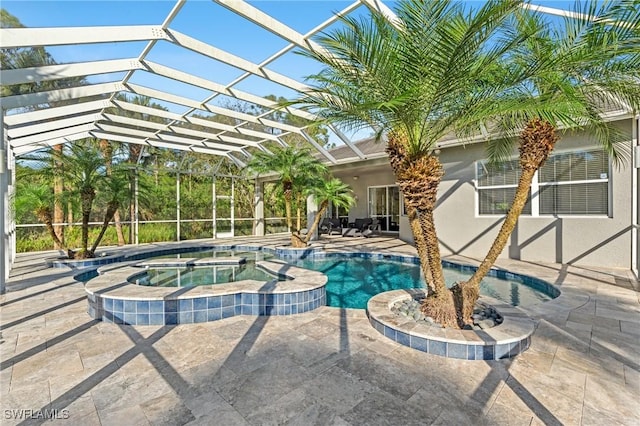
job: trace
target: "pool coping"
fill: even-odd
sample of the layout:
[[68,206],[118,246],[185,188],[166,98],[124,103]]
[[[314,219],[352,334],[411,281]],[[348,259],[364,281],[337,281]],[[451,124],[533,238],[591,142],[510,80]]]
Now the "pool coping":
[[418,289],[388,291],[374,296],[369,300],[366,311],[371,325],[384,336],[402,345],[424,352],[444,357],[471,360],[494,360],[511,358],[527,350],[531,342],[531,336],[535,330],[536,322],[519,308],[486,296],[480,297],[479,301],[494,307],[503,316],[503,322],[496,326],[482,330],[464,330],[434,326],[391,313],[391,307],[398,302],[410,299],[422,299],[425,295],[425,291]]

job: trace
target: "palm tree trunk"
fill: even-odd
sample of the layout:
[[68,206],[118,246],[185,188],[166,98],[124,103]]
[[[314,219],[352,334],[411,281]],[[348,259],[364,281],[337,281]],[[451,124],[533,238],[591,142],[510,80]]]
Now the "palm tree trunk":
[[53,225],[51,212],[49,208],[41,208],[35,212],[39,219],[45,226],[50,235],[54,242],[54,248],[63,250],[67,252],[70,252],[68,248],[65,246],[64,242],[60,240],[57,234]]
[[457,328],[460,324],[454,301],[453,294],[447,288],[442,267],[439,245],[439,241],[437,237],[433,213],[433,208],[428,208],[427,210],[417,210],[418,222],[420,226],[420,231],[424,241],[427,254],[429,272],[431,275],[431,292],[423,302],[421,307],[424,314],[430,317],[443,326]]
[[[419,221],[417,210],[412,203],[408,202],[405,194],[404,203],[413,237],[415,246],[420,260],[420,263],[427,289],[427,294],[433,293],[432,283],[433,278],[429,264],[429,258],[426,241],[423,235]],[[402,136],[396,132],[391,132],[388,136],[388,144],[386,150],[389,157],[389,161],[396,177],[401,174],[405,164],[409,160],[406,151]]]
[[465,282],[457,284],[451,289],[455,295],[456,303],[459,307],[463,321],[470,321],[474,306],[479,296],[480,283],[492,267],[504,248],[517,223],[519,217],[526,203],[535,173],[544,163],[553,149],[558,139],[555,128],[551,123],[538,119],[534,119],[527,123],[520,136],[520,153],[519,160],[522,172],[517,186],[512,205],[507,214],[499,232],[487,254],[471,278]]
[[73,213],[73,206],[71,202],[69,201],[67,204],[67,224],[70,230],[73,225],[74,220]]
[[428,262],[432,279],[433,291],[423,302],[421,307],[424,314],[430,317],[443,326],[457,328],[459,327],[459,322],[453,295],[446,286],[442,266],[438,240],[435,228],[433,216],[433,210],[426,210],[424,211],[418,211],[419,222],[422,234],[426,243],[426,249],[428,258]]
[[87,256],[86,255],[88,248],[88,243],[89,223],[92,206],[94,195],[93,190],[83,190],[81,194],[82,214],[81,242],[81,249],[82,247],[83,256]]
[[312,225],[308,230],[307,234],[303,240],[306,245],[310,241],[311,237],[314,233],[314,230],[317,229],[322,218],[322,216],[325,212],[328,206],[328,202],[326,201],[321,202],[321,203],[319,211],[317,212]]
[[439,247],[439,240],[438,240],[434,223],[433,210],[427,210],[425,211],[418,211],[418,220],[422,234],[426,243],[426,249],[428,257],[428,263],[431,275],[433,288],[433,294],[436,296],[441,293],[447,291],[447,289],[441,264],[441,257]]
[[121,246],[125,245],[126,243],[123,232],[120,213],[119,210],[116,210],[113,217],[115,224],[116,233],[117,235],[118,245]]
[[100,232],[99,233],[90,250],[88,257],[93,257],[97,248],[105,233],[107,229],[109,224],[114,217],[118,209],[119,203],[111,201],[108,205]]
[[405,197],[405,203],[411,208],[415,209],[420,230],[414,233],[415,245],[424,244],[419,253],[423,267],[425,278],[430,278],[431,292],[423,302],[422,309],[425,315],[432,317],[435,321],[446,327],[458,327],[459,324],[452,294],[447,288],[442,268],[439,244],[435,227],[433,212],[436,204],[438,187],[444,173],[442,165],[437,157],[428,154],[412,158],[405,157],[400,164],[391,165],[396,172],[397,181]]
[[288,232],[293,232],[292,215],[292,186],[291,182],[283,182],[283,191],[285,202],[285,212]]
[[479,289],[481,280],[485,277],[505,247],[509,237],[515,228],[519,217],[526,203],[528,198],[532,180],[536,170],[534,167],[523,171],[520,177],[512,205],[508,212],[502,225],[492,245],[487,254],[471,278],[460,285],[462,293],[462,312],[464,320],[469,320],[473,312],[473,307],[479,295]]
[[409,222],[410,228],[414,237],[414,242],[420,261],[422,271],[427,289],[427,295],[428,295],[434,292],[432,286],[433,278],[429,264],[429,258],[426,241],[424,237],[422,237],[422,232],[417,211],[414,207],[405,205]]

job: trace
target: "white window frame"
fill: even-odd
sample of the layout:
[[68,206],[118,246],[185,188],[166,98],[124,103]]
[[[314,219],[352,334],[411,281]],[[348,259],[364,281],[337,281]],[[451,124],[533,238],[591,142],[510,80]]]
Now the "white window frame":
[[[478,173],[478,164],[488,164],[488,160],[476,160],[474,163],[474,178],[473,182],[475,190],[474,192],[475,200],[475,218],[505,217],[505,214],[480,214],[480,198],[479,196],[480,190],[487,189],[494,189],[517,188],[518,184],[509,184],[485,186],[481,186],[478,184],[479,180]],[[525,217],[533,217],[535,212],[536,217],[538,213],[537,203],[534,203],[534,193],[537,198],[537,185],[536,186],[534,191],[533,181],[530,192],[532,194],[531,207],[531,214],[525,213],[520,216]],[[504,162],[517,161],[519,157],[511,157]],[[532,180],[537,184],[537,172]]]
[[[603,179],[594,179],[539,183],[539,171],[536,171],[533,177],[530,190],[531,196],[531,214],[523,214],[522,217],[536,217],[547,218],[551,217],[560,218],[608,218],[612,217],[612,178],[611,174],[612,166],[611,159],[608,155],[607,168],[607,178]],[[548,186],[573,185],[580,184],[588,184],[591,183],[607,183],[607,214],[540,214],[540,188]],[[512,185],[505,185],[483,186],[478,185],[479,180],[478,175],[478,163],[487,163],[487,160],[476,160],[474,163],[475,212],[475,217],[480,218],[502,217],[506,214],[480,214],[480,201],[479,194],[480,190],[487,189],[516,188],[518,184]],[[602,149],[594,148],[587,148],[585,149],[572,149],[552,153],[551,156],[560,155],[576,152],[598,152]],[[511,157],[508,161],[513,161],[518,159],[518,157]]]
[[[375,185],[367,186],[367,216],[372,217],[370,210],[371,206],[370,189],[379,189],[384,188],[386,193],[385,200],[386,198],[385,209],[388,217],[390,214],[389,210],[390,200],[390,188],[397,188],[399,193],[399,209],[398,216],[399,218],[403,216],[404,205],[404,201],[402,193],[398,184],[393,185]],[[399,229],[396,231],[391,231],[387,229],[385,232],[394,233],[400,233]],[[400,227],[399,220],[397,226]],[[386,224],[390,226],[390,223]],[[389,228],[389,226],[386,227]]]

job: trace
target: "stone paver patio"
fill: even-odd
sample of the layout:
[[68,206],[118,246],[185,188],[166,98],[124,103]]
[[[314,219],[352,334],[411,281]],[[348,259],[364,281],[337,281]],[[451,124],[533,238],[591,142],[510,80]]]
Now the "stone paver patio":
[[[391,342],[371,327],[364,311],[324,307],[309,313],[283,317],[238,316],[214,322],[173,326],[121,326],[90,320],[83,284],[73,280],[71,270],[46,268],[44,260],[55,252],[19,255],[5,293],[1,296],[0,383],[1,425],[49,423],[45,418],[32,418],[45,413],[58,415],[55,422],[66,425],[242,425],[246,424],[419,425],[439,424],[560,425],[640,425],[640,312],[638,284],[628,271],[607,271],[553,264],[541,265],[509,260],[499,262],[499,266],[550,281],[580,302],[566,308],[542,304],[526,309],[538,322],[529,350],[510,361],[465,361],[431,356]],[[376,250],[411,253],[415,250],[397,239],[325,237],[318,243],[331,250]],[[474,264],[474,260],[455,257],[447,259]],[[284,239],[268,238],[268,244],[280,244]]]

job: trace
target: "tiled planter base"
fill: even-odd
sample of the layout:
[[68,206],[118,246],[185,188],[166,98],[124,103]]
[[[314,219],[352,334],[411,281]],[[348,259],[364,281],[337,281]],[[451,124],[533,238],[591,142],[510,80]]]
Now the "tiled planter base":
[[534,321],[517,308],[494,299],[482,297],[482,301],[496,308],[504,319],[503,323],[495,327],[480,331],[448,329],[434,327],[398,317],[390,311],[391,306],[397,302],[415,297],[419,298],[424,296],[424,292],[420,290],[395,290],[376,295],[369,300],[367,308],[367,315],[372,326],[382,334],[398,343],[420,351],[444,357],[471,360],[494,360],[511,358],[525,351],[530,346],[531,336],[535,328]]

